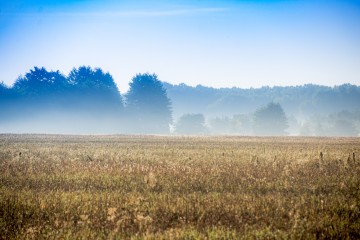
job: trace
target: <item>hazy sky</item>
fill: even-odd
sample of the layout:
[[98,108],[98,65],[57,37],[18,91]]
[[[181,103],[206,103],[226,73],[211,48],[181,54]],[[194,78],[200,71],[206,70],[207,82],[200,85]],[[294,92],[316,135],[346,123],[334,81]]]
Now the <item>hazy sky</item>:
[[54,0],[50,1],[40,0],[29,1],[21,0],[6,1],[0,0],[0,79],[10,86],[20,74],[24,74],[34,66],[43,66],[50,70],[59,70],[66,75],[74,67],[85,65],[99,68],[111,72],[122,93],[128,89],[128,83],[135,74],[141,72],[155,72],[161,80],[173,83],[185,83],[194,86],[198,84],[216,87],[258,87],[264,85],[296,85],[310,83],[329,85],[338,85],[344,83],[360,84],[360,0],[284,0],[194,1],[158,1],[154,0],[134,1],[96,0]]

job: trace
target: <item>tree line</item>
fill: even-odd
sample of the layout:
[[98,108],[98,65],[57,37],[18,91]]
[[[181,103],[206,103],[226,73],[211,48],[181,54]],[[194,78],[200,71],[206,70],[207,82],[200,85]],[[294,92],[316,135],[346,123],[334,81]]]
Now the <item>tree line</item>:
[[138,74],[131,79],[128,92],[121,94],[116,85],[112,76],[98,68],[83,66],[71,70],[67,77],[58,71],[48,71],[44,68],[35,67],[24,75],[19,77],[11,87],[0,82],[0,132],[91,133],[119,133],[164,134],[174,133],[183,134],[225,134],[248,135],[317,135],[340,136],[357,136],[360,131],[360,87],[348,84],[334,87],[311,85],[288,87],[264,87],[256,89],[224,88],[218,89],[201,86],[191,87],[184,84],[174,85],[160,81],[156,74]]
[[0,114],[1,124],[6,128],[27,132],[27,130],[42,131],[67,132],[84,133],[88,132],[105,133],[149,133],[164,134],[169,133],[169,126],[172,122],[171,102],[156,74],[138,74],[131,79],[129,91],[125,94],[121,95],[111,75],[104,72],[99,68],[92,69],[91,67],[82,66],[74,69],[66,76],[57,71],[48,71],[44,68],[36,67],[17,79],[12,87],[7,87],[4,83],[0,83]]
[[[189,122],[189,120],[183,121],[182,116],[195,120],[204,119],[204,126],[197,128],[196,132],[205,132],[211,134],[261,135],[293,135],[316,136],[360,136],[360,86],[345,84],[332,87],[310,84],[298,86],[249,88],[245,89],[235,87],[231,88],[215,88],[198,85],[194,87],[183,84],[174,85],[164,82],[164,86],[172,103],[174,111],[174,119],[182,119],[181,122]],[[282,115],[281,111],[271,107],[271,103],[279,104],[285,114],[287,124],[282,124],[285,129],[274,132],[274,127],[266,127],[266,122],[273,121],[270,113],[260,115],[267,116],[261,119],[268,119],[260,125],[259,111],[266,111],[266,107],[270,104],[271,112],[277,112],[276,117]],[[277,122],[285,122],[279,118]],[[193,116],[199,114],[203,116]]]
[[176,132],[182,134],[211,134],[246,135],[276,136],[283,136],[289,134],[285,131],[288,127],[288,120],[284,111],[280,104],[271,102],[266,105],[258,108],[254,113],[247,115],[236,115],[232,118],[226,117],[222,117],[210,118],[207,124],[203,114],[183,114],[178,120],[176,124]]

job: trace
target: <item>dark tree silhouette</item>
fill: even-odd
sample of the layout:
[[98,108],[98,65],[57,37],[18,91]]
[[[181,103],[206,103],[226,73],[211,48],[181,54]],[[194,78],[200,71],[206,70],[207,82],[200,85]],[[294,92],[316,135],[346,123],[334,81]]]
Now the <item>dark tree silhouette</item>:
[[[15,94],[11,102],[6,104],[6,108],[0,115],[7,115],[6,122],[10,124],[14,122],[11,126],[15,129],[35,129],[34,126],[39,127],[34,131],[44,131],[94,133],[112,133],[121,131],[122,123],[120,119],[123,112],[123,104],[121,96],[113,79],[109,73],[105,73],[100,69],[93,70],[89,67],[80,67],[71,71],[68,77],[63,76],[59,71],[48,71],[44,68],[35,67],[23,77],[19,77],[14,84],[12,89]],[[1,87],[0,92],[6,88]]]
[[129,116],[131,121],[131,125],[134,126],[133,132],[142,133],[169,133],[169,126],[172,122],[172,113],[170,100],[167,96],[166,90],[164,89],[162,84],[158,79],[157,75],[145,73],[147,74],[137,74],[130,83],[130,88],[126,96],[126,104]]
[[7,86],[2,82],[0,82],[0,102],[4,101],[5,100],[6,100],[12,96],[12,91],[13,93],[12,89]]
[[32,115],[46,112],[50,110],[61,108],[61,107],[65,98],[63,94],[66,92],[69,86],[65,77],[58,71],[48,71],[43,67],[39,68],[34,66],[34,69],[25,74],[25,76],[20,76],[15,82],[12,88],[15,94],[13,104],[15,104],[18,111],[18,113],[13,111],[14,117],[19,113],[23,116],[32,116]]
[[99,68],[95,68],[94,71],[91,67],[87,66],[82,66],[77,69],[75,67],[69,74],[68,79],[69,83],[75,87],[82,89],[80,90],[89,89],[106,90],[117,91],[117,88],[115,83],[112,77],[109,73],[105,73]]
[[13,86],[14,91],[15,91],[21,95],[27,97],[42,97],[56,94],[63,93],[68,86],[67,79],[58,71],[47,71],[43,66],[42,68],[34,67],[34,70],[30,70],[30,72],[26,73],[24,77],[19,77],[16,81]]
[[275,135],[285,135],[286,133],[285,131],[288,126],[287,119],[285,114],[280,104],[272,102],[265,106],[260,108],[255,112],[254,117],[254,133],[257,135],[264,135],[268,136]]
[[68,78],[68,82],[71,90],[70,93],[76,108],[81,108],[84,110],[88,110],[98,112],[112,112],[114,111],[120,113],[123,109],[123,103],[122,98],[114,81],[112,77],[109,73],[104,73],[100,68],[93,69],[89,67],[82,66],[77,69],[74,68],[69,74]]
[[203,115],[204,114],[183,114],[179,119],[176,124],[175,129],[177,133],[182,134],[205,134],[206,132],[205,123],[205,119]]

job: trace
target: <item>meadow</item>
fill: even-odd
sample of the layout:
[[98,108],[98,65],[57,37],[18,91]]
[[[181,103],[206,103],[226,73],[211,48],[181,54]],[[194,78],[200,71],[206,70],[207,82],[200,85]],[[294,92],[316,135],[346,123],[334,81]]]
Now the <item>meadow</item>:
[[246,137],[224,136],[220,137],[160,136],[135,136],[15,135],[1,134],[0,139],[0,239],[292,239],[360,239],[360,138]]

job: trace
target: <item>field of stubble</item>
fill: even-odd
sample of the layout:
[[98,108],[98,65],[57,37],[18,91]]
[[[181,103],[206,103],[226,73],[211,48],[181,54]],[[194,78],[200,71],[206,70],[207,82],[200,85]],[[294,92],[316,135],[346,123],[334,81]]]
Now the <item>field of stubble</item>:
[[9,135],[0,135],[0,239],[163,239],[353,239],[360,239],[360,138],[290,138],[202,137],[114,136]]

